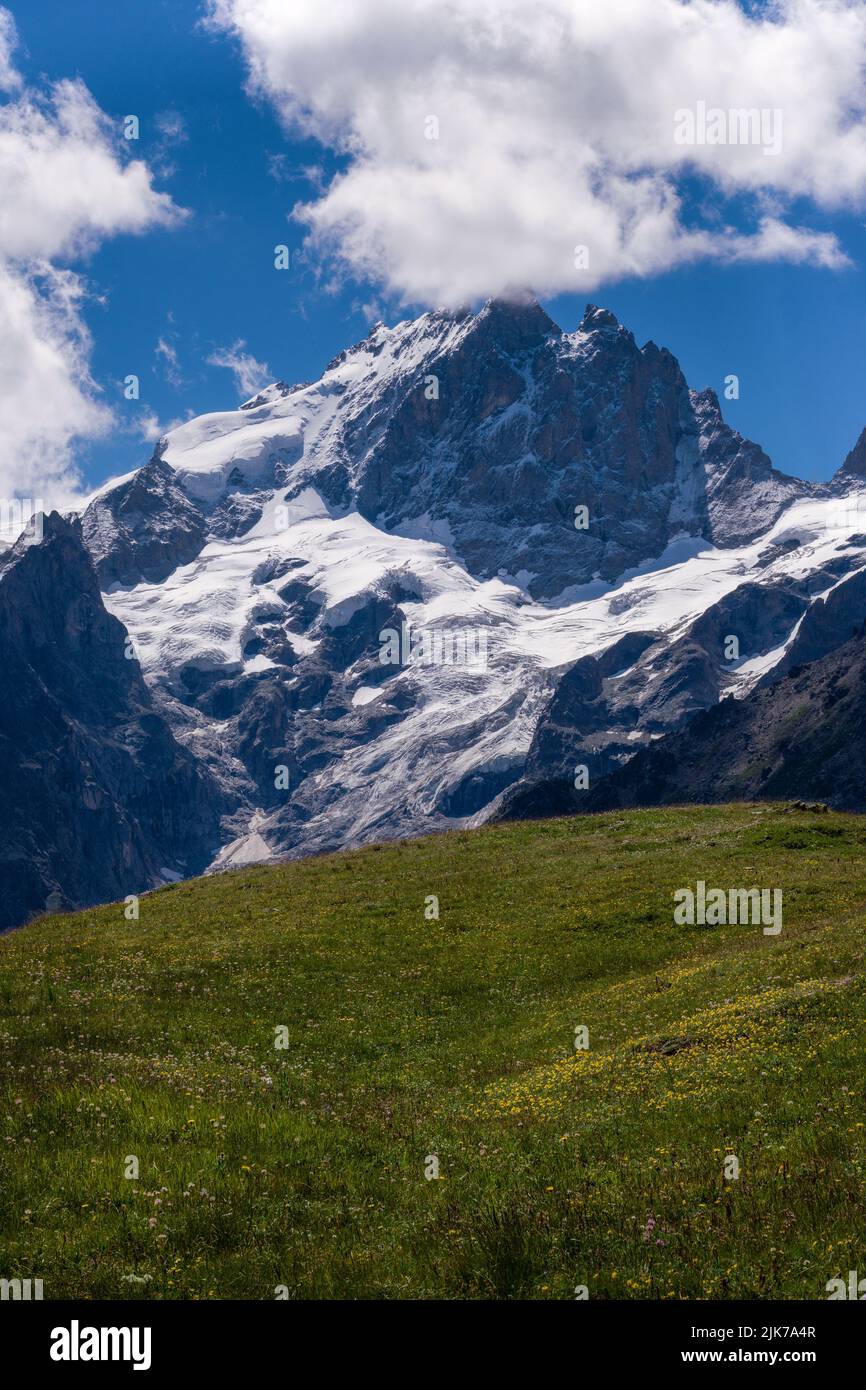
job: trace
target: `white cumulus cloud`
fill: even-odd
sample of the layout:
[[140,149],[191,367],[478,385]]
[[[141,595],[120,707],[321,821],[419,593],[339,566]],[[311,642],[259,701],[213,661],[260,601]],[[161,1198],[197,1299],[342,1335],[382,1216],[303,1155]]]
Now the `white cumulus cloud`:
[[74,461],[75,442],[100,435],[110,427],[113,416],[95,386],[89,371],[91,341],[81,314],[87,283],[68,262],[91,252],[104,238],[173,223],[181,214],[168,196],[154,189],[150,172],[145,163],[123,157],[117,130],[80,81],[62,81],[43,91],[26,85],[10,63],[17,37],[10,12],[0,7],[0,85],[9,95],[0,105],[0,374],[5,404],[0,416],[0,497],[42,499],[47,506],[68,507],[80,499],[80,480]]
[[17,46],[17,33],[12,15],[5,8],[0,10],[0,91],[14,91],[21,85],[20,73],[16,70],[12,56]]
[[[622,275],[648,276],[697,259],[806,261],[833,268],[847,262],[834,234],[815,231],[785,217],[794,198],[834,212],[861,209],[866,201],[866,127],[862,76],[866,62],[865,0],[779,0],[749,13],[734,0],[355,0],[210,0],[211,23],[238,36],[246,55],[250,90],[271,100],[288,130],[314,136],[346,157],[347,165],[317,197],[295,209],[319,251],[339,272],[379,283],[405,302],[454,303],[529,285],[543,293],[589,289]],[[683,143],[684,111],[692,114],[694,143]],[[757,112],[757,125],[736,114]]]
[[230,347],[216,351],[207,358],[208,365],[226,368],[233,373],[238,391],[245,397],[251,397],[272,379],[270,369],[266,363],[258,361],[247,349],[246,340],[239,339]]

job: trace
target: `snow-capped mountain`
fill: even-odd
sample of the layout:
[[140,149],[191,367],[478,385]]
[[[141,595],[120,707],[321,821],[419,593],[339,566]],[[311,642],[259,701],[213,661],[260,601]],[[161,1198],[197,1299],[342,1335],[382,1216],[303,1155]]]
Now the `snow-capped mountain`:
[[543,779],[569,780],[582,764],[593,782],[728,693],[743,695],[779,665],[814,603],[866,563],[863,439],[827,488],[789,478],[724,422],[714,392],[691,393],[672,354],[648,342],[642,349],[609,312],[589,306],[577,331],[564,334],[534,302],[487,304],[479,313],[430,313],[391,328],[378,324],[364,341],[339,356],[315,384],[274,384],[236,410],[191,419],[168,434],[143,469],[102,489],[84,512],[81,529],[110,611],[127,630],[159,716],[207,778],[220,824],[210,849],[214,867],[468,824],[526,809]]

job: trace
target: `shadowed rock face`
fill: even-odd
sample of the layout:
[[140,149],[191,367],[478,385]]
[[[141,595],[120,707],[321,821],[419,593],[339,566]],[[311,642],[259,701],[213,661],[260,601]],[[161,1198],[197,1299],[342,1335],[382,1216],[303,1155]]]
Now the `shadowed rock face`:
[[733,635],[741,645],[741,661],[765,654],[785,641],[808,606],[807,584],[764,585],[745,583],[708,608],[678,637],[632,632],[599,655],[581,658],[560,679],[550,703],[537,724],[523,778],[508,789],[492,816],[498,820],[570,813],[585,809],[587,792],[576,793],[573,785],[576,766],[586,767],[590,788],[619,769],[655,739],[683,725],[691,716],[718,703],[731,669],[725,655],[726,640]]
[[758,688],[741,701],[729,699],[695,717],[685,729],[638,753],[628,765],[600,783],[579,807],[584,811],[597,811],[626,806],[767,799],[813,799],[839,809],[866,811],[866,629],[862,629],[836,650],[804,667],[795,667],[773,685]]
[[[692,624],[691,635],[707,636],[737,624],[755,633],[763,622],[766,647],[802,612],[786,651],[744,699],[706,699],[703,707],[677,731],[642,747],[621,768],[595,765],[592,785],[584,793],[573,790],[566,751],[581,746],[586,714],[572,709],[563,725],[562,712],[574,681],[570,671],[538,726],[525,777],[508,790],[493,818],[502,820],[605,810],[628,806],[782,798],[816,799],[842,810],[866,810],[866,775],[860,753],[866,737],[861,726],[866,707],[866,571],[860,569],[806,608],[802,592],[768,592],[747,584]],[[608,711],[601,721],[613,726],[614,716]],[[603,692],[603,682],[596,677],[597,697]]]
[[866,428],[864,428],[857,440],[854,448],[850,451],[837,475],[837,480],[843,482],[853,478],[862,479],[866,478]]
[[763,684],[771,684],[795,667],[804,665],[825,656],[850,639],[866,620],[866,570],[860,570],[834,588],[823,598],[818,597],[805,613],[795,636],[777,665],[764,679]]
[[116,584],[130,586],[145,581],[159,584],[177,567],[194,559],[205,543],[207,527],[204,517],[176,481],[174,472],[155,457],[128,480],[93,500],[82,516],[83,538],[94,561],[101,586],[106,589]]
[[93,563],[82,542],[80,525],[53,514],[45,520],[43,542],[28,546],[19,542],[0,567],[0,874],[0,928],[5,929],[49,908],[77,907],[145,891],[170,874],[185,875],[201,870],[209,862],[218,838],[217,802],[206,774],[179,745],[155,708],[136,661],[125,656],[127,632],[103,607]]
[[719,546],[738,545],[763,533],[775,520],[785,506],[814,490],[802,481],[786,475],[773,467],[769,458],[758,445],[746,439],[723,421],[717,395],[710,389],[689,394],[697,435],[699,456],[702,462],[706,488],[706,504],[709,526],[705,534]]
[[[859,570],[807,607],[784,654],[746,698],[710,703],[680,730],[639,751],[624,767],[614,770],[583,796],[573,794],[568,811],[594,811],[623,806],[772,798],[817,799],[839,809],[866,810],[866,774],[860,753],[864,743],[863,717],[866,712],[866,571]],[[518,814],[523,806],[556,805],[562,797],[554,776],[546,783],[535,783],[530,803],[526,788],[513,789],[511,813]]]
[[[424,379],[435,378],[437,397],[428,399],[415,380],[393,379],[350,411],[340,440],[346,466],[328,478],[330,500],[338,505],[352,491],[361,513],[391,530],[423,514],[448,523],[457,552],[474,575],[526,572],[529,592],[547,600],[598,575],[609,580],[648,557],[660,554],[673,536],[685,531],[723,544],[741,544],[766,529],[792,499],[809,492],[809,485],[777,472],[762,451],[724,424],[714,392],[690,393],[674,356],[650,342],[641,348],[610,312],[589,305],[577,332],[567,335],[533,302],[516,305],[491,302],[468,325],[456,344],[430,353],[423,366]],[[591,524],[584,530],[575,528],[575,507],[586,506]]]

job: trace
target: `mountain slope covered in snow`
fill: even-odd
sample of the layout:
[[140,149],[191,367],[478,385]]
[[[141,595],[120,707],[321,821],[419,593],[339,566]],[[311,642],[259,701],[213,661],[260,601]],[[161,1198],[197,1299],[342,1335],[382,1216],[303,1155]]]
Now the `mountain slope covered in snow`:
[[[725,423],[713,391],[691,392],[673,356],[650,342],[641,348],[609,312],[589,305],[576,332],[566,334],[530,300],[376,326],[363,342],[339,355],[316,383],[272,385],[238,409],[194,418],[168,433],[143,469],[100,490],[81,519],[107,608],[127,629],[156,709],[213,787],[212,867],[322,850],[522,813],[544,783],[571,789],[577,767],[591,784],[729,693],[740,697],[784,667],[819,598],[866,565],[865,496],[857,446],[832,484],[822,487],[784,476],[761,451]],[[861,585],[847,599],[859,611]]]

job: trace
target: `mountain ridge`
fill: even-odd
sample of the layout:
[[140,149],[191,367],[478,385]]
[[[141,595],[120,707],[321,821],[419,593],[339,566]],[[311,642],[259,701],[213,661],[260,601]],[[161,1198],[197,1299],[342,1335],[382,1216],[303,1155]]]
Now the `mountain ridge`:
[[82,540],[80,524],[63,519],[56,511],[44,518],[41,543],[18,542],[0,566],[0,770],[2,823],[0,929],[16,925],[32,914],[141,892],[169,879],[195,873],[206,866],[219,819],[206,773],[178,743],[157,709],[129,647],[126,631],[101,603],[95,570]]
[[[212,869],[467,825],[510,812],[585,763],[594,783],[729,694],[742,697],[785,665],[787,651],[822,646],[809,615],[816,601],[866,565],[862,478],[843,466],[830,485],[811,484],[780,473],[762,450],[725,423],[714,391],[691,392],[673,355],[651,342],[641,348],[610,312],[589,304],[577,329],[564,333],[535,302],[492,302],[477,313],[432,311],[393,327],[378,324],[312,383],[274,383],[235,409],[195,418],[167,433],[142,469],[97,491],[79,522],[107,608],[129,633],[155,712],[207,788],[207,861]],[[388,632],[405,655],[413,632],[432,660],[389,656]],[[435,651],[484,650],[481,664],[436,658]],[[860,585],[847,593],[843,621],[866,611]]]

